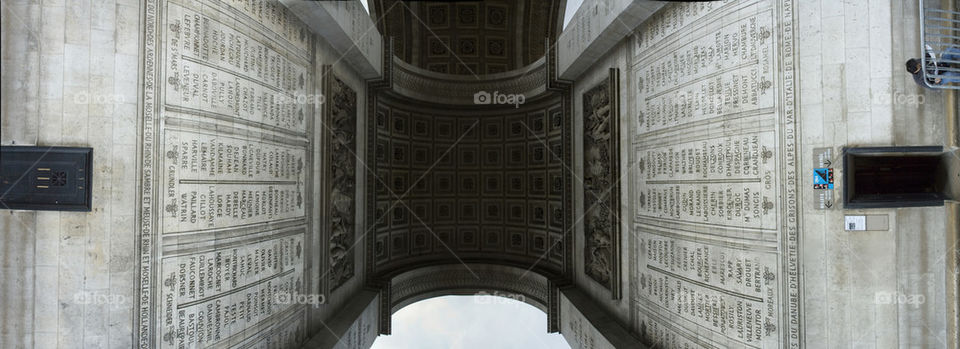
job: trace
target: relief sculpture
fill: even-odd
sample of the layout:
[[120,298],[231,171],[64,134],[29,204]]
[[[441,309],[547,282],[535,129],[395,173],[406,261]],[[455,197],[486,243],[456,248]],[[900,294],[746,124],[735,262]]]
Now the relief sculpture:
[[327,94],[330,98],[327,106],[329,114],[330,150],[331,185],[330,190],[330,233],[329,256],[330,269],[329,273],[330,289],[335,289],[354,276],[354,259],[351,249],[355,236],[356,216],[355,212],[356,184],[356,129],[357,97],[355,92],[343,82],[335,77],[329,77]]
[[618,153],[618,110],[616,98],[617,80],[617,70],[612,69],[609,77],[596,86],[583,94],[583,109],[584,121],[583,125],[584,213],[585,250],[584,257],[586,274],[610,290],[615,298],[619,296],[618,272],[619,210],[617,173],[619,173]]

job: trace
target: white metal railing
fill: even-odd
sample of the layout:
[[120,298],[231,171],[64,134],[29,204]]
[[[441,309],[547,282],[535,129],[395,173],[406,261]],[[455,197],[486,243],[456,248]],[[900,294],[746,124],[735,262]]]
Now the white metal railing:
[[923,81],[928,87],[938,89],[955,89],[960,90],[960,9],[954,8],[943,9],[939,8],[940,0],[929,1],[919,0],[921,46],[922,56],[921,61],[923,68]]

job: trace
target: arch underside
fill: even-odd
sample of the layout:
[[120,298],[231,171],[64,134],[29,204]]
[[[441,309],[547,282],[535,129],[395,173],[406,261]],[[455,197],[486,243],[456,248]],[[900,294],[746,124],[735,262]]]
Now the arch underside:
[[[572,155],[569,95],[566,90],[531,89],[537,85],[547,85],[514,78],[502,80],[513,73],[492,75],[480,80],[450,75],[436,74],[394,62],[392,70],[406,70],[419,77],[418,83],[409,83],[399,90],[394,82],[375,90],[369,105],[367,143],[370,147],[367,164],[374,170],[367,173],[368,227],[374,237],[368,240],[368,275],[379,284],[399,274],[417,267],[459,263],[478,263],[495,264],[533,270],[561,283],[572,273],[572,180],[571,175]],[[523,98],[519,103],[503,105],[494,101],[488,105],[478,105],[463,99],[464,89],[434,89],[430,86],[457,86],[459,80],[464,85],[472,84],[480,91],[497,86]],[[545,79],[548,62],[542,59],[519,74],[530,72]],[[433,101],[414,98],[430,94],[438,96]],[[494,96],[505,92],[493,90]]]
[[[546,277],[535,272],[521,268],[490,264],[448,264],[434,266],[422,267],[398,274],[392,281],[388,314],[392,314],[408,305],[431,298],[450,295],[488,295],[504,297],[524,302],[547,313],[549,324],[554,324],[558,318],[557,289]],[[557,329],[551,325],[549,331],[554,333]]]

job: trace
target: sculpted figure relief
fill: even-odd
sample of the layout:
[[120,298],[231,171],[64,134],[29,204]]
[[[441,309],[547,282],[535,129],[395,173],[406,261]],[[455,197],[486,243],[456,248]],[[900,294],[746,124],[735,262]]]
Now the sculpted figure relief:
[[584,141],[583,145],[584,179],[585,273],[598,282],[608,288],[614,287],[611,278],[614,268],[614,249],[613,242],[616,227],[616,216],[612,208],[619,204],[613,199],[616,192],[614,177],[617,171],[612,152],[616,151],[615,140],[611,129],[616,121],[612,112],[609,79],[583,94],[584,116]]
[[330,214],[331,220],[329,254],[330,269],[329,276],[331,290],[337,288],[352,277],[354,273],[354,262],[351,250],[355,236],[356,155],[356,93],[340,80],[334,77],[328,87],[330,124],[328,128],[331,133],[330,145],[331,163]]

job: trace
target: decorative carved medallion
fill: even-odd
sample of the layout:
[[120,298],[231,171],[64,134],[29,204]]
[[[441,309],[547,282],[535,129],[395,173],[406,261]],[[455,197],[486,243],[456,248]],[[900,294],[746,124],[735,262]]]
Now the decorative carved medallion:
[[610,76],[598,85],[583,94],[583,150],[584,230],[585,234],[584,253],[585,273],[600,284],[611,290],[614,299],[619,299],[619,182],[617,178],[619,171],[619,128],[618,89],[619,73],[617,69],[610,69]]

